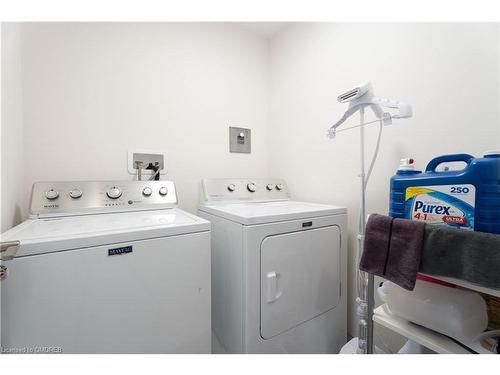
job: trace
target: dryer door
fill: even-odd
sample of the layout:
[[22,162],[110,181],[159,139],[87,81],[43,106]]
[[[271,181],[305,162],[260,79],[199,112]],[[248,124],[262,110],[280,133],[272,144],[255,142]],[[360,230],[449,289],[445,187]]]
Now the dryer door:
[[337,306],[340,300],[340,248],[341,244],[339,227],[335,226],[321,228],[271,236],[264,239],[261,245],[261,336],[265,339],[269,339],[281,333],[299,325]]

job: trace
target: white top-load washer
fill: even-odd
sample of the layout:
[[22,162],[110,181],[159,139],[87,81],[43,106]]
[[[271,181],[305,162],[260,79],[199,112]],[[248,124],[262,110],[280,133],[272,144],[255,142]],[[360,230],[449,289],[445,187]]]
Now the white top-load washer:
[[337,353],[346,341],[347,330],[346,289],[347,236],[346,229],[347,221],[346,208],[291,200],[284,180],[270,179],[207,179],[202,182],[204,199],[199,208],[198,215],[210,221],[212,225],[212,328],[224,351],[231,353]]
[[211,353],[210,290],[210,222],[176,208],[177,198],[174,183],[167,181],[130,181],[88,182],[38,182],[33,185],[30,218],[2,235],[2,265],[8,273],[1,281],[2,294],[1,315],[1,344],[3,353]]

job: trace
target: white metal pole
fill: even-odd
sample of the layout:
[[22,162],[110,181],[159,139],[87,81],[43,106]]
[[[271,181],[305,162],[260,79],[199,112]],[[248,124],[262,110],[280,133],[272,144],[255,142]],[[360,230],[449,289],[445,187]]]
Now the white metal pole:
[[[367,317],[367,300],[366,275],[358,269],[357,273],[358,296],[357,301],[358,328],[359,332],[358,337],[358,353],[367,353],[368,324]],[[357,239],[357,250],[358,258],[362,254],[365,223],[365,163],[364,130],[364,109],[363,105],[360,109],[360,177],[361,197],[359,215],[359,225]]]
[[374,302],[374,274],[368,274],[367,297],[367,324],[368,322],[367,329],[367,354],[373,354],[374,342],[374,330],[373,313],[375,300]]
[[[358,345],[358,353],[373,354],[373,320],[372,320],[374,300],[374,279],[373,275],[366,274],[358,269],[359,275],[358,275],[361,285],[357,300],[358,304],[359,332]],[[366,220],[366,186],[365,163],[365,146],[364,127],[365,123],[364,114],[364,107],[360,107],[360,165],[361,195],[359,225],[357,241],[358,245],[358,255],[362,254],[364,243]]]
[[360,177],[361,181],[361,202],[360,215],[361,225],[359,229],[359,234],[364,236],[365,218],[365,159],[364,152],[365,154],[364,139],[364,107],[360,107],[360,122],[363,126],[360,126],[360,153],[361,173]]
[[[366,308],[365,310],[366,328],[366,354],[372,354],[374,345],[373,342],[373,321],[374,299],[374,275],[365,273],[363,280],[364,282],[363,287],[364,291],[363,295]],[[362,147],[361,156],[362,186],[361,223],[360,233],[361,241],[359,241],[360,247],[360,254],[362,254],[364,247],[366,220],[366,181],[364,157],[364,125],[361,128],[361,149]],[[361,123],[365,125],[364,116],[364,107],[362,107],[360,113]]]

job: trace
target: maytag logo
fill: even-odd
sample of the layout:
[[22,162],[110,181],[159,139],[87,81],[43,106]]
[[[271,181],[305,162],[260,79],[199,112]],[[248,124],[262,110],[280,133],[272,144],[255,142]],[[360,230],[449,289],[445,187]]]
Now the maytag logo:
[[108,249],[108,256],[125,254],[130,253],[133,251],[132,248],[132,246],[125,246],[127,247],[122,247],[118,248]]

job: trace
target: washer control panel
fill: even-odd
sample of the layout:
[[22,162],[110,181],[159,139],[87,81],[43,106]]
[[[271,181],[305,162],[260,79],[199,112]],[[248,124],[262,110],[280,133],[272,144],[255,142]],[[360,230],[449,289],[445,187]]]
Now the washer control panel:
[[230,201],[237,200],[277,200],[290,198],[288,189],[284,180],[280,179],[204,179],[202,183],[204,196],[205,201],[219,201],[226,200]]
[[70,182],[38,182],[33,185],[30,207],[30,213],[32,217],[45,217],[75,215],[121,211],[131,211],[157,209],[174,207],[177,203],[177,197],[174,183],[170,181],[74,181]]

